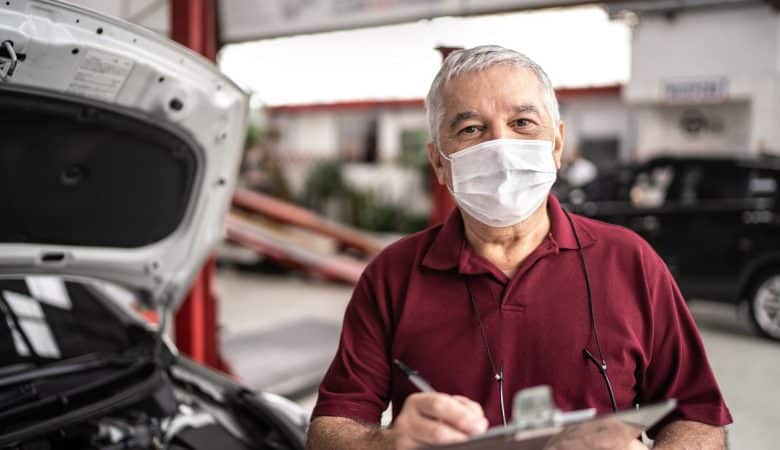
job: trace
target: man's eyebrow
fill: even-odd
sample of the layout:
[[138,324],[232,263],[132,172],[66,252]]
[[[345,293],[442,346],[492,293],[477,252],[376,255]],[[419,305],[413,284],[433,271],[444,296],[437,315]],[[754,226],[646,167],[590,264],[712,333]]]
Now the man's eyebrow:
[[459,122],[473,118],[479,115],[476,111],[463,111],[457,113],[449,122],[449,128],[454,129]]
[[[450,129],[453,129],[462,121],[480,116],[476,111],[462,111],[455,114],[448,124]],[[529,103],[524,103],[512,107],[513,112],[517,114],[524,113],[532,113],[541,117],[542,115],[539,109],[536,105]]]
[[537,116],[541,116],[540,110],[535,105],[528,103],[516,105],[511,109],[516,113],[533,113],[537,115]]

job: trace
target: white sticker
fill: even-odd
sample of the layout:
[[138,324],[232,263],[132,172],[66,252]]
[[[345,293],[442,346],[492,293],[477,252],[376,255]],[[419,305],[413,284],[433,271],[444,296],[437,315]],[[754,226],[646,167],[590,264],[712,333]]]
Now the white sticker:
[[37,354],[42,357],[56,358],[60,358],[61,354],[50,328],[47,323],[42,321],[20,320],[20,324],[31,343]]
[[[59,358],[61,354],[50,328],[45,319],[44,313],[40,305],[35,299],[10,291],[2,291],[9,306],[15,314],[24,333],[39,356],[55,358]],[[29,350],[20,333],[8,316],[7,318],[8,324],[11,329],[16,349],[21,356],[29,356]]]
[[113,101],[128,77],[134,63],[131,59],[96,50],[91,48],[86,53],[67,89],[70,92],[105,101]]
[[7,324],[12,333],[13,341],[18,354],[21,356],[30,356],[31,354],[29,349],[25,343],[21,335],[10,318],[7,318]]
[[64,309],[71,309],[72,304],[64,282],[61,277],[49,276],[30,276],[25,279],[29,291],[32,297],[44,303]]
[[39,303],[34,299],[24,295],[9,291],[4,291],[3,293],[6,300],[10,307],[20,320],[29,318],[42,319],[44,318],[44,313]]

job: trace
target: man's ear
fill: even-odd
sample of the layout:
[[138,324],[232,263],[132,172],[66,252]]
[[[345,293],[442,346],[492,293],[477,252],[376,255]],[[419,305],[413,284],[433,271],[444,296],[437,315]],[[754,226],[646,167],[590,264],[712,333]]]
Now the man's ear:
[[428,159],[435,174],[439,184],[444,185],[446,184],[445,179],[445,169],[443,165],[442,158],[436,147],[437,146],[433,142],[429,142],[427,146],[427,153]]
[[560,170],[562,163],[562,154],[564,146],[565,128],[565,123],[559,120],[558,128],[556,134],[554,142],[553,154],[557,170]]

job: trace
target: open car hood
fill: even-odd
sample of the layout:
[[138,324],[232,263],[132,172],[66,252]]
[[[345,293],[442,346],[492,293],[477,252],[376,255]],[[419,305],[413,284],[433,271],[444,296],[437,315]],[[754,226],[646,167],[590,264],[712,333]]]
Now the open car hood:
[[[5,45],[0,48],[0,258],[0,274],[83,275],[117,283],[135,291],[152,305],[178,306],[214,244],[222,237],[224,216],[228,208],[243,147],[247,102],[246,95],[204,58],[146,29],[64,3],[42,0],[16,0],[0,3],[0,42],[12,42],[13,53]],[[11,74],[12,53],[17,54],[17,63]]]

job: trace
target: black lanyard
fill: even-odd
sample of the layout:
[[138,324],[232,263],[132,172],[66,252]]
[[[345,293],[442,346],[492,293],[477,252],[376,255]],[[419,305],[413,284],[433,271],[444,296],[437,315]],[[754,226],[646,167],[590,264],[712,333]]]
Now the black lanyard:
[[[601,345],[596,324],[591,284],[589,274],[580,240],[572,219],[567,211],[563,210],[569,222],[576,241],[587,291],[590,322],[592,332],[596,345],[600,361],[596,359],[586,346],[582,352],[584,358],[595,365],[604,380],[612,408],[615,413],[618,409],[613,389],[608,375],[606,362]],[[489,345],[479,310],[470,284],[469,277],[465,277],[465,282],[471,304],[479,325],[480,332],[490,366],[498,385],[500,410],[503,424],[507,426],[507,421],[503,390],[504,378],[503,361],[497,366]]]
[[600,362],[593,356],[586,346],[583,350],[583,357],[591,362],[597,367],[605,382],[613,412],[617,412],[618,408],[612,386],[608,375],[606,362],[600,342],[596,323],[590,278],[580,240],[572,219],[568,212],[563,210],[568,220],[576,241],[586,285],[588,300],[591,328],[600,358]]
[[487,354],[491,369],[498,384],[500,409],[503,425],[507,426],[507,421],[503,390],[504,379],[503,372],[503,360],[498,368],[496,365],[487,338],[486,334],[479,310],[472,292],[470,282],[468,277],[466,277],[465,281],[471,304],[477,318],[483,343]]

